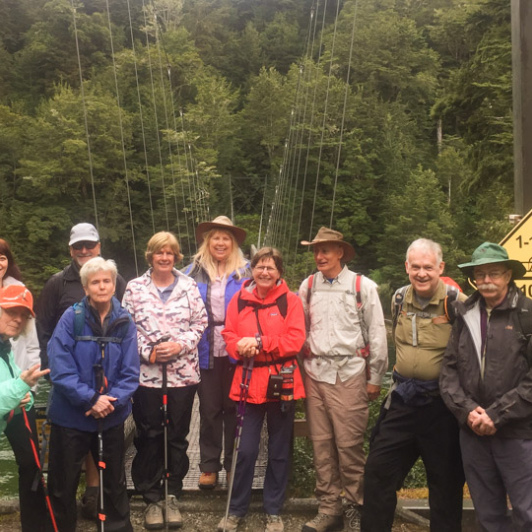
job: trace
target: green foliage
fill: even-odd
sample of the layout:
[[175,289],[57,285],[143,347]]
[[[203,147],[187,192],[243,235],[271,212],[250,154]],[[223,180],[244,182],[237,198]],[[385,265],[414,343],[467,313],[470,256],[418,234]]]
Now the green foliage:
[[0,57],[0,220],[3,235],[12,243],[27,279],[38,289],[49,273],[68,261],[66,242],[71,223],[98,220],[106,253],[116,258],[127,277],[137,274],[135,261],[143,268],[143,247],[154,230],[175,230],[187,255],[195,253],[194,228],[201,220],[229,213],[250,231],[246,246],[268,242],[284,251],[287,278],[294,289],[314,268],[312,257],[297,242],[313,237],[320,225],[335,226],[356,246],[357,255],[351,266],[379,281],[384,302],[393,288],[405,282],[404,253],[411,240],[420,236],[436,238],[444,247],[448,275],[461,279],[456,267],[483,240],[497,241],[505,232],[513,195],[510,8],[507,0],[386,0],[341,2],[337,21],[334,2],[311,11],[313,0],[156,0],[147,3],[110,1],[112,46],[106,1],[74,2],[74,12],[70,0],[3,0]]

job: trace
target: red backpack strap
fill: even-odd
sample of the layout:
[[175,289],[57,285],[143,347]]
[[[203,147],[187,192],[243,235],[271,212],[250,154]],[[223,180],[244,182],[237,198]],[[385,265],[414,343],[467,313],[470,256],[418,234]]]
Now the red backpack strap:
[[308,283],[307,300],[307,306],[309,306],[310,305],[311,295],[314,277],[314,274],[311,274],[308,279]]

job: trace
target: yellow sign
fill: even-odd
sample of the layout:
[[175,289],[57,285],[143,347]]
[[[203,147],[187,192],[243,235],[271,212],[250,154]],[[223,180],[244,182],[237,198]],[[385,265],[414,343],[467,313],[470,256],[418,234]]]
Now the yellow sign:
[[521,220],[503,239],[500,243],[507,251],[510,259],[521,261],[526,269],[525,279],[515,281],[517,285],[527,297],[532,298],[532,209]]

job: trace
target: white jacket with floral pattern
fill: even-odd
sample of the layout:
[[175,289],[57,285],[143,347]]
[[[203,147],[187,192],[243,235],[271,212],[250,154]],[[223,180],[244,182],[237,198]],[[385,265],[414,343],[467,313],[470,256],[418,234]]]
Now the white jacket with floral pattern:
[[175,360],[167,364],[168,387],[183,387],[197,384],[200,380],[198,351],[197,345],[208,323],[205,307],[195,281],[174,269],[174,275],[178,276],[178,281],[166,303],[161,300],[157,288],[152,280],[151,269],[144,274],[128,283],[123,300],[123,305],[130,313],[137,327],[137,332],[140,360],[140,385],[153,388],[162,388],[162,363],[149,363],[149,358],[154,344],[166,336],[171,337],[167,340],[182,344],[182,350]]

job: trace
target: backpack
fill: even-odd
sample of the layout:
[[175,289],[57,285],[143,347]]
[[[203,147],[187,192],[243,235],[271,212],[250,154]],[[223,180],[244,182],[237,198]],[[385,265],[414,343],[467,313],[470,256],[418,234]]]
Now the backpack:
[[114,343],[121,344],[123,339],[126,336],[129,324],[132,320],[128,314],[128,318],[120,318],[114,323],[118,323],[118,327],[114,327],[116,330],[116,336],[106,336],[102,337],[96,336],[83,336],[82,334],[85,321],[85,306],[81,301],[73,305],[75,314],[74,319],[74,337],[75,341],[97,341],[100,345],[108,343]]
[[[444,301],[444,314],[440,316],[434,315],[429,315],[425,312],[418,312],[417,315],[422,315],[422,317],[429,317],[433,318],[445,317],[450,324],[454,322],[456,315],[455,310],[452,303],[458,299],[459,290],[455,287],[445,283],[446,291],[446,295]],[[409,284],[397,289],[394,295],[394,305],[392,315],[392,337],[395,338],[395,332],[399,316],[402,311],[405,296],[408,289],[411,285]]]
[[246,300],[241,298],[241,294],[239,290],[238,295],[238,313],[240,314],[245,307],[250,306],[256,311],[270,307],[277,306],[281,315],[285,320],[287,313],[288,308],[287,297],[287,293],[281,294],[274,302],[267,304],[262,304]]

